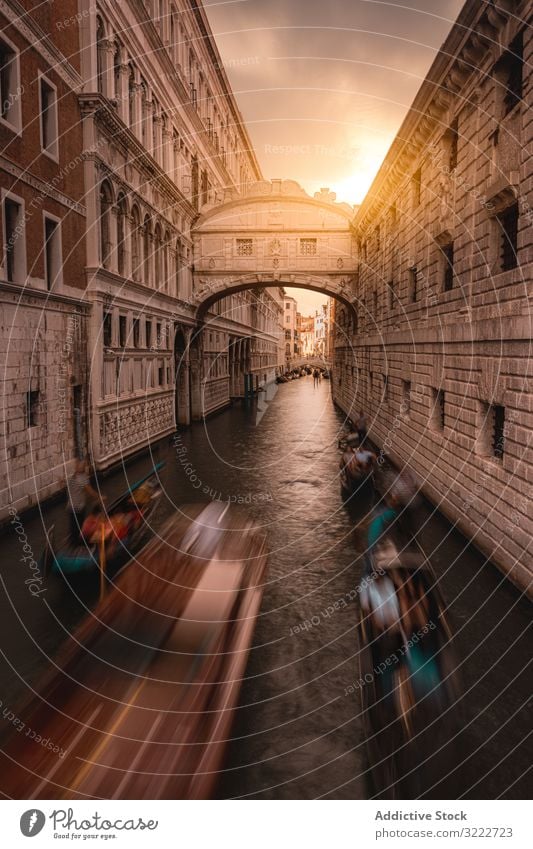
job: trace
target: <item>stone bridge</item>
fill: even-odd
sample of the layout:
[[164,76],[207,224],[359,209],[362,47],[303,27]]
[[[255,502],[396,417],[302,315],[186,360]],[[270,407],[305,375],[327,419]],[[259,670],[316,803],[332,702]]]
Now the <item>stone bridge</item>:
[[324,188],[312,198],[294,181],[273,180],[252,184],[245,195],[216,206],[206,212],[198,219],[193,232],[194,248],[194,286],[193,301],[200,321],[213,303],[223,297],[247,289],[275,286],[289,286],[317,291],[339,300],[355,311],[353,283],[356,267],[356,246],[351,224],[355,211],[349,204],[336,203],[335,194]]

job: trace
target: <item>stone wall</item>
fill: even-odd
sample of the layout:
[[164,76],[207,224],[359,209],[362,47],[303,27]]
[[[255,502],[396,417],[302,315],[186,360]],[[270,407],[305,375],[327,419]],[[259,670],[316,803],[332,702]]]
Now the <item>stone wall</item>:
[[87,425],[84,392],[86,377],[86,318],[82,308],[66,302],[48,303],[45,311],[40,297],[21,296],[17,293],[9,297],[4,293],[0,305],[0,357],[3,364],[3,406],[1,442],[1,453],[5,460],[0,468],[0,520],[6,517],[8,507],[12,505],[19,511],[35,505],[60,490],[70,471],[76,453],[84,449]]
[[[352,417],[362,407],[370,418],[372,439],[400,466],[407,464],[416,472],[426,493],[519,587],[529,587],[533,574],[533,557],[528,550],[533,524],[527,510],[533,479],[533,451],[529,442],[533,420],[533,386],[530,362],[531,337],[530,300],[533,255],[532,244],[533,163],[528,153],[533,127],[527,104],[532,98],[531,58],[533,51],[530,4],[522,4],[526,27],[520,32],[518,18],[478,3],[467,3],[420,91],[368,195],[353,221],[358,239],[357,320],[352,320],[344,308],[336,307],[335,358],[333,389],[335,401]],[[523,40],[522,89],[514,101],[508,72]],[[513,230],[513,214],[518,216],[516,239]]]

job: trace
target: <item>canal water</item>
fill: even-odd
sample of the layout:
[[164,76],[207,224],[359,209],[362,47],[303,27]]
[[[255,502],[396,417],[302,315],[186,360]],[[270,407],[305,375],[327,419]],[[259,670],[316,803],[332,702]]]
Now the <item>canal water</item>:
[[[369,499],[362,496],[349,510],[342,505],[338,475],[338,439],[343,430],[343,417],[333,406],[327,380],[315,388],[311,376],[272,388],[256,402],[238,405],[155,446],[151,457],[144,456],[100,482],[111,498],[145,473],[152,461],[165,460],[162,482],[165,493],[156,524],[186,502],[216,500],[233,503],[252,517],[267,538],[270,552],[268,577],[225,766],[218,789],[221,798],[366,798],[370,793],[358,691],[351,686],[358,676],[357,599]],[[420,506],[420,538],[433,563],[457,634],[456,645],[464,691],[463,734],[457,741],[457,770],[451,777],[450,796],[527,798],[530,760],[527,744],[531,713],[530,661],[532,653],[530,604],[428,504]],[[3,706],[16,715],[23,699],[38,683],[57,647],[95,601],[89,594],[77,597],[53,579],[39,598],[29,596],[18,538],[9,527],[0,540],[3,552],[0,680]],[[43,544],[43,527],[55,523],[59,534],[65,523],[65,506],[61,503],[23,519],[24,530],[35,553]],[[13,720],[0,716],[4,732]]]

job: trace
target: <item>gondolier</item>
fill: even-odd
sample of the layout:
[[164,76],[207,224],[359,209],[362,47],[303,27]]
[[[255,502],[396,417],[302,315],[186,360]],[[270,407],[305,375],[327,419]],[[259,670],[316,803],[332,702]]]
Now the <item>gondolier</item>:
[[88,504],[88,499],[95,501],[106,500],[100,497],[97,491],[91,486],[88,471],[88,465],[86,459],[77,459],[74,474],[70,478],[67,485],[68,501],[67,509],[69,514],[69,519],[70,539],[73,544],[79,543],[81,530]]

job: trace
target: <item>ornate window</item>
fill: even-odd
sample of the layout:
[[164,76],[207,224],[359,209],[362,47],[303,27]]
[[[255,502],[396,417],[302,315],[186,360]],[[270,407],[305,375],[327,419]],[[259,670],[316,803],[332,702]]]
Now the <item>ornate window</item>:
[[253,256],[253,239],[236,239],[236,250],[237,256]]
[[315,256],[317,253],[317,238],[301,238],[300,241],[300,254],[303,256]]

